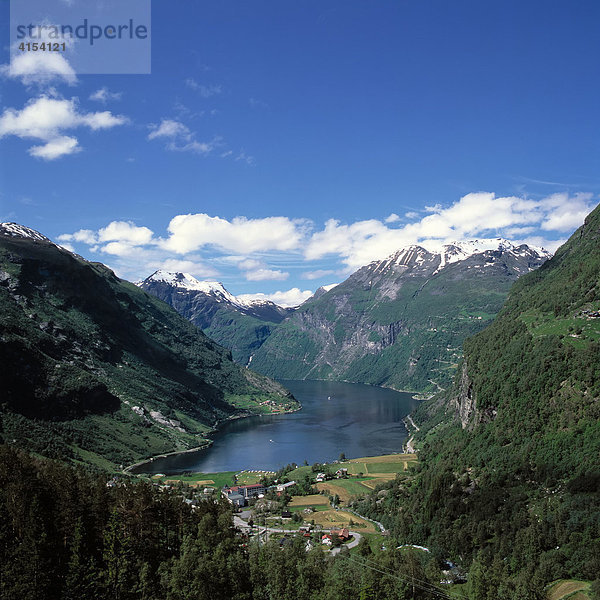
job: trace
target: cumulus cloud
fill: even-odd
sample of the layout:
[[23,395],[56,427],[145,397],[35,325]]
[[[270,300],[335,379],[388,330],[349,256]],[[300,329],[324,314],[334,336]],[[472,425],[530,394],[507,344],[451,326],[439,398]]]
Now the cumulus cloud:
[[[76,73],[62,52],[21,52],[16,49],[18,43],[12,46],[10,65],[0,65],[0,73],[6,77],[20,79],[23,84],[28,86],[32,85],[45,86],[58,81],[72,85],[77,83]],[[50,29],[42,29],[40,36],[35,40],[41,43],[56,42],[56,39],[50,39]],[[62,41],[71,47],[75,41],[71,39],[66,38]]]
[[179,121],[168,119],[163,119],[160,124],[151,124],[148,140],[162,139],[166,141],[166,149],[172,151],[187,152],[191,152],[203,155],[209,154],[216,148],[222,145],[221,138],[216,137],[209,142],[201,142],[196,139],[195,134],[184,124]]
[[117,256],[142,256],[144,251],[139,247],[156,243],[153,239],[153,233],[148,227],[138,226],[129,221],[114,221],[95,232],[88,229],[82,229],[72,234],[63,234],[57,237],[60,242],[81,242],[92,246],[91,251],[100,251]]
[[401,220],[400,216],[395,213],[391,213],[385,220],[385,223],[393,223]]
[[295,307],[301,304],[313,295],[314,292],[307,290],[301,291],[297,286],[286,291],[279,291],[269,294],[260,293],[254,294],[242,294],[237,297],[243,300],[269,300],[281,306],[288,307]]
[[150,243],[154,234],[149,228],[141,226],[136,226],[132,221],[113,221],[107,226],[98,231],[98,242],[113,241],[119,241],[129,243],[133,245],[142,245]]
[[545,198],[541,203],[543,208],[547,210],[545,218],[541,225],[542,229],[548,231],[556,231],[563,232],[570,231],[581,225],[593,206],[592,199],[592,194],[586,193],[578,193],[571,197],[565,193],[557,193]]
[[[199,213],[175,216],[169,221],[166,236],[129,221],[114,221],[99,230],[84,229],[60,236],[59,241],[71,244],[86,244],[91,252],[98,251],[113,258],[121,272],[134,277],[147,276],[148,267],[190,272],[202,277],[230,277],[235,281],[266,282],[292,279],[292,272],[302,279],[314,280],[327,276],[345,277],[353,270],[374,260],[381,259],[409,244],[439,244],[486,237],[506,237],[516,243],[527,243],[554,251],[571,231],[581,224],[596,202],[591,194],[556,194],[535,200],[515,196],[497,197],[492,193],[478,192],[464,196],[449,206],[436,205],[430,207],[411,222],[370,219],[346,224],[332,218],[319,228],[307,220],[296,220],[281,216],[254,218],[239,216],[231,219]],[[282,300],[290,305],[300,304],[311,292],[294,288],[276,293],[294,299]],[[269,298],[281,303],[282,296],[270,294]],[[262,289],[272,289],[267,282]],[[219,275],[213,265],[218,265]]]
[[280,270],[275,270],[263,268],[247,271],[245,275],[246,279],[249,281],[286,280],[289,276],[289,272],[284,272]]
[[235,217],[231,221],[218,217],[212,217],[203,213],[176,216],[170,222],[168,228],[170,236],[160,242],[164,248],[180,254],[184,254],[205,246],[216,246],[228,252],[247,255],[255,252],[275,250],[282,251],[290,251],[298,248],[303,238],[302,224],[285,217],[271,217],[255,219],[249,219],[245,217]]
[[58,236],[59,241],[63,242],[70,241],[80,242],[85,243],[90,245],[98,243],[97,236],[95,232],[91,230],[87,229],[82,229],[72,234],[63,234]]
[[64,155],[73,154],[80,151],[81,149],[76,138],[65,136],[61,136],[51,140],[45,144],[31,147],[28,151],[31,156],[37,157],[46,160],[54,160]]
[[76,73],[69,63],[60,52],[23,52],[13,57],[11,64],[2,66],[2,73],[8,77],[21,79],[22,83],[29,85],[35,84],[46,85],[57,80],[73,85],[77,83]]
[[404,246],[434,240],[444,243],[487,236],[507,236],[519,230],[532,232],[536,229],[561,232],[571,230],[581,223],[593,206],[592,194],[555,194],[541,200],[533,200],[516,196],[500,197],[488,192],[474,192],[466,195],[448,207],[438,205],[426,207],[427,214],[417,221],[395,228],[378,220],[365,220],[346,225],[335,219],[327,221],[323,230],[313,233],[305,247],[305,256],[309,259],[316,259],[329,255],[339,255],[348,267],[355,268],[386,256]]
[[99,89],[90,95],[88,99],[96,101],[106,104],[108,101],[115,100],[120,100],[122,96],[122,92],[111,92],[105,87]]
[[22,110],[7,108],[0,117],[0,138],[11,135],[24,139],[34,139],[41,140],[45,144],[31,147],[28,152],[34,156],[48,160],[53,160],[62,156],[75,153],[80,150],[77,138],[63,135],[63,131],[80,127],[87,127],[93,131],[115,127],[127,123],[127,117],[115,115],[108,111],[84,113],[79,111],[76,97],[70,100],[54,98],[43,95],[37,98],[31,99]]

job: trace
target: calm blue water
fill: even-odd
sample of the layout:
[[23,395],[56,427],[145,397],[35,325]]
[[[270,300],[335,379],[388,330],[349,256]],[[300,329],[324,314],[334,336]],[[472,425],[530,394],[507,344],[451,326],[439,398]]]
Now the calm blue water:
[[305,459],[309,464],[336,460],[343,451],[347,458],[400,452],[408,434],[401,420],[416,407],[417,401],[409,394],[371,386],[336,382],[287,380],[282,382],[302,404],[302,410],[292,414],[244,418],[226,423],[213,437],[214,443],[209,449],[157,459],[139,471],[170,474],[184,471],[211,472],[263,469],[275,470],[289,463],[302,464]]

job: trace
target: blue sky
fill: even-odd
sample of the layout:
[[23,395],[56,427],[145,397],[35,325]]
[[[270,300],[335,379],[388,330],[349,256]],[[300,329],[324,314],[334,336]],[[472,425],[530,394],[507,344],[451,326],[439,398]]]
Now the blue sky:
[[[573,231],[599,199],[600,4],[596,2],[521,2],[361,0],[192,2],[152,0],[152,75],[82,75],[59,69],[52,74],[3,72],[0,102],[0,220],[21,222],[73,248],[84,257],[105,262],[125,278],[138,279],[160,267],[188,271],[199,278],[220,279],[233,294],[288,292],[288,300],[340,279],[359,266],[405,245],[428,239],[443,240],[501,236],[553,248]],[[9,61],[8,1],[0,3],[3,64]]]

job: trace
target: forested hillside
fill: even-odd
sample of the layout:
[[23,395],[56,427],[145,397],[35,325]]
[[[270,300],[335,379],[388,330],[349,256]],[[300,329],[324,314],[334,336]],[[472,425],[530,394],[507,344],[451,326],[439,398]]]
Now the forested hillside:
[[88,262],[57,246],[37,232],[14,224],[0,225],[0,386],[2,390],[0,409],[2,438],[36,453],[77,462],[92,463],[107,469],[155,454],[194,447],[206,443],[205,434],[221,419],[267,410],[260,402],[271,400],[283,410],[299,406],[286,390],[275,382],[232,363],[230,353],[218,345],[164,303],[117,277],[104,265]]
[[36,459],[6,446],[0,446],[0,596],[4,600],[233,600],[362,600],[366,598],[398,598],[433,599],[439,597],[439,588],[433,584],[439,577],[439,570],[428,556],[425,563],[412,552],[372,552],[366,543],[361,545],[359,554],[334,557],[323,553],[319,543],[307,553],[305,538],[298,537],[284,545],[276,540],[263,545],[250,543],[233,528],[231,506],[227,501],[199,500],[192,505],[185,501],[188,491],[181,489],[161,489],[147,482],[107,482],[105,477],[86,473],[52,461]]
[[395,483],[383,502],[377,504],[372,497],[360,505],[360,509],[387,522],[399,539],[428,545],[462,563],[469,571],[473,598],[541,598],[544,584],[562,577],[593,579],[600,578],[600,266],[600,207],[590,214],[584,224],[556,254],[538,270],[520,279],[512,288],[505,306],[492,325],[465,343],[463,365],[450,394],[441,395],[422,406],[416,417],[422,428],[418,435],[424,467],[411,489]]

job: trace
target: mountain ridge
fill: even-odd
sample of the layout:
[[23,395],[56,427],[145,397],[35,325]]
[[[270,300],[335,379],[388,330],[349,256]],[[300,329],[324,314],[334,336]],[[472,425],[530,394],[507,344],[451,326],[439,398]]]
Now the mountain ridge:
[[446,555],[460,556],[469,572],[469,586],[482,598],[543,598],[545,585],[560,578],[598,579],[600,543],[597,533],[600,508],[600,312],[600,205],[548,262],[515,282],[501,311],[487,328],[465,341],[463,362],[450,388],[421,404],[413,416],[419,427],[414,435],[423,467],[410,494],[393,483],[383,503],[358,506],[359,513],[385,521],[398,539],[437,548]]
[[[253,356],[253,368],[275,378],[297,378],[334,379],[388,386],[396,389],[422,392],[434,390],[449,383],[453,369],[458,363],[462,341],[485,326],[499,311],[513,281],[523,274],[541,265],[550,255],[547,251],[498,239],[442,245],[440,252],[431,252],[419,244],[403,248],[380,261],[374,261],[358,270],[332,289],[308,300],[284,320]],[[434,370],[436,379],[428,376]]]
[[237,363],[245,366],[249,364],[251,355],[267,338],[278,324],[293,310],[279,306],[272,302],[263,300],[250,301],[238,298],[229,292],[221,283],[212,281],[199,281],[190,274],[164,271],[157,271],[136,285],[170,305],[180,314],[202,330],[206,335],[231,351],[233,358]]
[[298,406],[282,386],[231,363],[230,353],[212,341],[179,314],[130,283],[120,280],[107,266],[85,260],[27,228],[19,228],[0,226],[0,358],[4,367],[0,378],[3,394],[1,406],[2,436],[37,453],[91,463],[109,468],[155,454],[203,445],[215,422],[237,415],[264,412],[259,403],[267,398],[280,406]]

